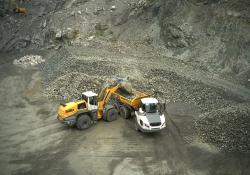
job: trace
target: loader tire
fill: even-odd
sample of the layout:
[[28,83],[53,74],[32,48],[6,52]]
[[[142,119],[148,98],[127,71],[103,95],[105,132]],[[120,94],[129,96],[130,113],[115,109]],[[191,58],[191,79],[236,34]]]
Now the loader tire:
[[87,129],[91,126],[92,122],[92,121],[89,115],[83,114],[84,115],[80,115],[77,120],[76,125],[79,130],[83,130]]
[[105,116],[105,121],[111,122],[112,121],[116,120],[117,119],[118,113],[117,109],[113,108],[111,108],[107,110]]
[[120,109],[120,114],[122,118],[127,119],[131,116],[130,111],[130,109],[125,106],[121,106]]

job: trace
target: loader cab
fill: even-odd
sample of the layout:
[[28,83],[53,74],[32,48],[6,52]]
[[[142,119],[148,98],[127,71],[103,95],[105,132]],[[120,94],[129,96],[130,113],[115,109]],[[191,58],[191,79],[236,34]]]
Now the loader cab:
[[87,92],[82,93],[82,99],[86,101],[87,102],[87,106],[88,110],[97,110],[98,106],[98,103],[97,94],[91,91],[87,91]]

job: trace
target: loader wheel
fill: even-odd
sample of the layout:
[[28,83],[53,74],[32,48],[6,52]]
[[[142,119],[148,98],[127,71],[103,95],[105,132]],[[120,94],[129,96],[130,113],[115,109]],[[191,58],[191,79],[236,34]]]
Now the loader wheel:
[[113,121],[117,119],[118,113],[117,109],[113,108],[111,108],[107,110],[105,115],[105,117],[106,115],[105,120],[109,122]]
[[126,108],[128,107],[122,106],[121,106],[120,110],[120,114],[122,118],[127,119],[130,117],[130,109]]
[[88,129],[91,125],[92,122],[90,116],[86,115],[80,115],[77,120],[76,124],[77,128],[81,130]]

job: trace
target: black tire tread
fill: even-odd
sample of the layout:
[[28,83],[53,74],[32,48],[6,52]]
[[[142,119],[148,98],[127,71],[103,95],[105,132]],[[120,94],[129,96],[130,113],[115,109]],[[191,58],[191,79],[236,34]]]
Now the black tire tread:
[[120,114],[122,118],[127,119],[131,116],[131,113],[129,108],[125,106],[121,106],[120,109]]
[[89,115],[85,114],[81,114],[77,119],[76,125],[79,130],[83,130],[87,129],[91,126],[92,122],[92,121]]
[[113,108],[111,108],[107,110],[105,114],[104,120],[110,122],[111,122],[117,119],[118,113],[117,109]]

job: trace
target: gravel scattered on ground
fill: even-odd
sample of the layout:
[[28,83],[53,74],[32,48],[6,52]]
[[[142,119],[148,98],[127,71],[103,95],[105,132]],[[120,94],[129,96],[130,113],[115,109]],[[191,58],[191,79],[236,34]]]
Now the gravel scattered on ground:
[[233,152],[250,153],[250,103],[241,104],[215,110],[211,112],[202,114],[199,120],[196,121],[196,129],[201,139],[205,142],[211,143],[217,146],[221,149],[226,151]]
[[46,61],[41,57],[43,56],[37,55],[27,55],[25,56],[24,56],[19,59],[15,59],[13,62],[13,64],[19,66],[24,67],[35,66],[44,62]]
[[231,97],[222,89],[209,86],[203,83],[198,81],[185,78],[186,75],[180,76],[173,72],[167,70],[159,69],[152,69],[144,77],[149,81],[143,85],[149,87],[144,87],[145,89],[149,89],[153,90],[157,97],[163,101],[180,102],[184,102],[196,105],[198,107],[199,107],[201,112],[206,112],[233,105],[238,103]]
[[103,79],[102,79],[98,77],[90,76],[83,73],[73,72],[72,72],[58,78],[56,80],[46,87],[45,91],[44,91],[46,96],[50,99],[64,100],[67,101],[76,100],[81,98],[81,94],[85,91],[91,91],[98,92],[100,88],[103,83]]

